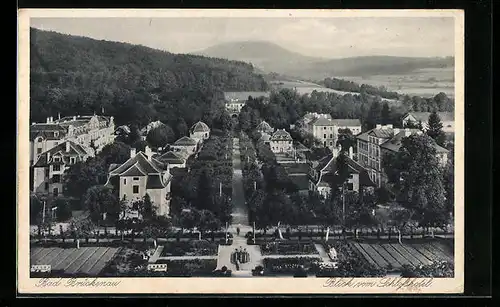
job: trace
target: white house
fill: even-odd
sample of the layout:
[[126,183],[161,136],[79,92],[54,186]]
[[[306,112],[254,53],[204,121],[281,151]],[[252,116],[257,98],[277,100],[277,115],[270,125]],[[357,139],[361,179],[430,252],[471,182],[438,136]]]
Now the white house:
[[193,125],[190,130],[190,138],[195,140],[199,142],[201,142],[204,140],[209,138],[210,134],[210,128],[203,122],[199,121]]
[[[402,117],[402,127],[406,127],[411,124],[416,124],[421,123],[424,131],[428,129],[428,122],[429,116],[433,113],[429,112],[409,112]],[[443,131],[447,133],[454,133],[454,112],[437,112],[437,116],[438,115],[443,125]]]
[[286,130],[282,129],[277,129],[272,135],[270,139],[270,146],[273,153],[293,153],[294,149],[293,144],[293,140],[291,136]]

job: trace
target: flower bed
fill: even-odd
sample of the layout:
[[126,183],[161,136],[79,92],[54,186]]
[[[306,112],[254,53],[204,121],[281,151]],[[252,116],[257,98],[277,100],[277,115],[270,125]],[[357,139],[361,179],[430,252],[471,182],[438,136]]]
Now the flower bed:
[[263,255],[300,255],[319,254],[312,242],[304,243],[296,242],[290,243],[292,242],[271,242],[269,243],[261,244],[260,247]]
[[294,274],[303,269],[308,270],[309,268],[317,266],[317,263],[321,262],[321,257],[294,257],[292,258],[264,258],[263,262],[266,273],[277,274]]
[[403,265],[402,277],[415,278],[433,277],[442,278],[450,278],[454,277],[454,267],[453,263],[445,261],[437,261],[433,263],[428,265],[413,266],[407,265]]
[[163,245],[163,249],[161,253],[160,257],[177,256],[208,256],[217,255],[218,248],[218,244],[204,240],[195,240],[187,242],[168,242]]
[[213,275],[215,270],[217,266],[217,259],[201,259],[179,260],[164,260],[160,259],[156,263],[167,263],[167,271],[165,276],[180,276],[184,277],[195,276],[208,276]]

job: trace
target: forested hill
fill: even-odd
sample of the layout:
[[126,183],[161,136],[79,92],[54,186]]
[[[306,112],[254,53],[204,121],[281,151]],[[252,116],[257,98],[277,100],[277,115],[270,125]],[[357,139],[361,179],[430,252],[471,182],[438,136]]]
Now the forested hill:
[[262,76],[255,73],[254,68],[248,63],[190,55],[174,54],[137,45],[99,40],[44,31],[31,28],[31,70],[31,121],[44,121],[47,116],[54,116],[60,112],[61,116],[99,112],[104,108],[107,115],[114,115],[119,123],[135,122],[139,125],[147,124],[148,120],[160,120],[175,125],[172,121],[180,117],[184,118],[188,124],[201,119],[202,115],[207,112],[212,114],[211,105],[220,98],[221,91],[259,91],[267,89],[267,85]]

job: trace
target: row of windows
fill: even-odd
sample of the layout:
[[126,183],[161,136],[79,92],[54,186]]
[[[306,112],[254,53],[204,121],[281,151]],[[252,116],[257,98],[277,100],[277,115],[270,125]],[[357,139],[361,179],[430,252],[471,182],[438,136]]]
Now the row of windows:
[[[139,177],[133,177],[133,181],[138,181],[139,179]],[[123,184],[127,184],[127,180],[125,177],[123,180]]]
[[[329,137],[330,139],[333,138],[333,134],[330,134]],[[327,138],[327,134],[324,134],[324,138],[326,139]]]

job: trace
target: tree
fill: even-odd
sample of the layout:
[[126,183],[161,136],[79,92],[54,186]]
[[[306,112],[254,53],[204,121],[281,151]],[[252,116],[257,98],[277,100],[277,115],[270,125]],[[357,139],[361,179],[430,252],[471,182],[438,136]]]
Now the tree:
[[347,129],[339,129],[338,132],[338,136],[337,145],[341,145],[341,148],[342,152],[348,152],[349,148],[352,147],[354,148],[356,144],[356,139],[349,128],[345,128]]
[[32,195],[30,197],[30,223],[33,224],[37,223],[37,221],[41,218],[41,214],[43,209],[43,203],[36,196]]
[[384,102],[382,106],[381,113],[381,123],[382,125],[386,125],[390,123],[391,121],[391,117],[390,110],[389,106],[387,102]]
[[397,208],[391,208],[390,212],[389,213],[389,223],[393,226],[398,230],[398,239],[400,244],[402,244],[402,233],[407,225],[409,225],[411,222],[412,217],[413,213],[410,209],[399,207],[395,207]]
[[156,214],[155,209],[152,202],[150,197],[148,193],[146,193],[142,200],[142,204],[143,206],[141,214],[143,218],[149,220],[153,218]]
[[61,198],[57,198],[52,204],[52,207],[57,207],[56,211],[57,219],[60,221],[65,221],[72,217],[72,213],[71,206],[67,200]]
[[183,229],[187,229],[192,231],[199,223],[200,215],[199,211],[193,208],[189,208],[191,209],[186,209],[181,212],[180,219],[180,224]]
[[375,100],[370,106],[368,113],[368,114],[365,125],[367,130],[375,128],[376,124],[380,123],[381,118],[381,114],[382,108],[379,101]]
[[99,157],[92,158],[88,158],[85,162],[79,162],[71,166],[65,173],[63,177],[65,189],[64,195],[71,196],[77,198],[81,198],[90,187],[104,183],[104,179],[107,175],[107,169],[103,159]]
[[435,140],[437,144],[443,147],[445,146],[446,136],[442,129],[443,125],[439,116],[436,112],[432,112],[429,117],[428,122],[428,128],[426,132],[429,136]]
[[181,138],[182,136],[186,136],[188,131],[188,127],[185,121],[181,116],[177,121],[177,122],[176,126],[177,138]]
[[201,210],[200,212],[200,216],[197,229],[201,232],[201,236],[203,237],[203,233],[207,231],[214,231],[220,229],[221,224],[220,222],[212,212],[207,210]]
[[84,206],[90,213],[90,217],[93,222],[97,222],[103,219],[103,214],[108,212],[112,214],[116,214],[116,207],[118,203],[117,197],[111,188],[104,186],[94,186],[89,188],[82,198],[82,202]]
[[173,143],[175,140],[175,136],[174,132],[171,127],[168,126],[164,124],[162,124],[158,126],[151,129],[148,133],[146,139],[146,140],[153,148],[163,147],[167,144]]
[[402,145],[397,155],[399,170],[400,187],[396,200],[406,208],[414,212],[414,219],[422,226],[441,226],[447,222],[447,217],[445,205],[445,192],[443,184],[443,174],[436,155],[436,150],[432,139],[426,135],[412,135],[402,139]]
[[197,193],[197,209],[207,209],[213,211],[214,209],[214,204],[212,182],[211,177],[207,169],[203,169],[199,177]]
[[131,147],[123,142],[116,141],[103,147],[99,155],[103,158],[106,165],[115,164],[121,164],[127,161],[130,157],[130,151]]

